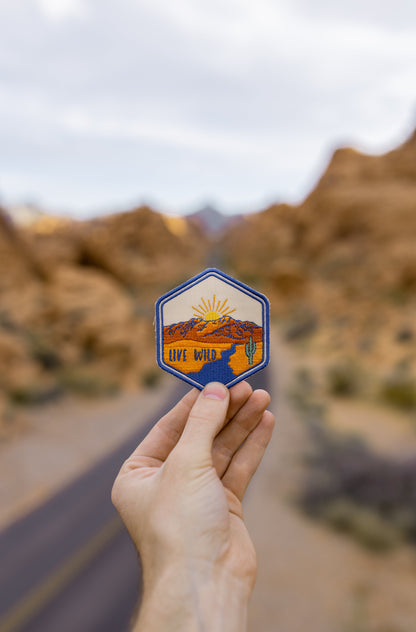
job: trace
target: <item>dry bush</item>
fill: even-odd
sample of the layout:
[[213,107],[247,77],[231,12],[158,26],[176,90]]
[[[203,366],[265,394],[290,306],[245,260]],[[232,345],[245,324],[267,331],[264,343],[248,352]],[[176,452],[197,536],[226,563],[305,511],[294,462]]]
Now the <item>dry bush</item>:
[[110,396],[115,395],[120,389],[120,384],[114,380],[99,374],[90,370],[87,370],[81,367],[76,367],[72,368],[67,368],[60,373],[60,383],[63,389],[68,392],[85,397]]
[[324,521],[337,529],[351,534],[360,544],[377,551],[387,550],[405,540],[416,545],[416,455],[407,459],[390,458],[376,454],[362,441],[353,437],[341,438],[331,430],[316,416],[307,418],[311,440],[311,452],[306,456],[306,474],[302,491],[298,498],[300,505],[308,515]]
[[416,380],[406,367],[399,367],[383,380],[380,390],[380,395],[383,401],[397,408],[407,411],[416,409]]
[[362,375],[360,370],[355,361],[349,360],[342,360],[329,366],[326,371],[326,380],[328,392],[332,395],[339,397],[353,397],[359,395],[362,389]]

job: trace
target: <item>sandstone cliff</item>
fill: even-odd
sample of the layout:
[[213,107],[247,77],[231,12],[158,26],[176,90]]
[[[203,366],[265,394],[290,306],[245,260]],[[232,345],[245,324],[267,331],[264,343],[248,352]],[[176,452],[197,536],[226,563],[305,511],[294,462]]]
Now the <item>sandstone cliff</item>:
[[42,216],[29,228],[18,229],[4,210],[0,212],[0,408],[5,410],[7,401],[32,403],[46,400],[68,390],[92,394],[109,391],[124,385],[138,386],[155,365],[153,324],[154,302],[159,294],[198,271],[204,266],[207,244],[203,234],[184,220],[172,221],[144,206],[131,211],[82,222]]
[[[261,283],[271,296],[274,313],[289,319],[301,311],[315,316],[309,320],[332,326],[337,344],[346,351],[357,351],[358,346],[372,346],[378,350],[389,340],[393,344],[406,330],[408,339],[416,337],[416,132],[407,142],[389,153],[377,156],[365,155],[349,148],[337,150],[314,190],[300,206],[275,205],[260,213],[248,216],[225,236],[223,244],[235,273],[250,281]],[[380,340],[375,344],[378,331]]]

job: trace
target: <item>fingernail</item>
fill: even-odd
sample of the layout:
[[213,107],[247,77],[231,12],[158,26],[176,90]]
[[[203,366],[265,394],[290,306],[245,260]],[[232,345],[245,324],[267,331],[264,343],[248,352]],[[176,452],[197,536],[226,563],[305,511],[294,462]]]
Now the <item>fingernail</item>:
[[220,400],[224,400],[227,395],[227,389],[223,384],[214,382],[206,385],[203,391],[203,396],[207,398]]

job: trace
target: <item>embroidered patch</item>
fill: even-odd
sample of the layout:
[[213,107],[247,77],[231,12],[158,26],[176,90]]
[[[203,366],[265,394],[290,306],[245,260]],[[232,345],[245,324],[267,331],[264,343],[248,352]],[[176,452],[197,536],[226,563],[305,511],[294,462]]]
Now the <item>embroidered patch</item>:
[[201,389],[210,381],[219,381],[229,387],[266,366],[269,360],[269,302],[265,296],[214,268],[210,268],[159,298],[156,305],[157,360],[160,367],[195,386]]

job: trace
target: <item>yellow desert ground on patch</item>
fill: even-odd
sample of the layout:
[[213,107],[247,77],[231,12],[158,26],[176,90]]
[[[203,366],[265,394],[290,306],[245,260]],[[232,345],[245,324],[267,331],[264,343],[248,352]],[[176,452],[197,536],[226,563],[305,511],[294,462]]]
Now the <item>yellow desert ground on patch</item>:
[[[227,343],[205,343],[189,340],[184,340],[171,343],[164,346],[164,361],[172,367],[185,373],[199,372],[206,363],[220,359],[223,351],[231,348],[233,342]],[[230,358],[229,364],[235,376],[250,368],[245,350],[245,343],[236,345],[236,350]],[[256,350],[253,357],[253,363],[256,364],[262,360],[263,350],[263,346],[261,342],[256,342]]]
[[204,343],[191,340],[183,340],[164,345],[164,361],[171,366],[185,373],[199,372],[206,363],[220,358],[223,351],[230,348],[233,343],[216,343],[214,347],[212,343]]
[[263,342],[256,342],[256,350],[253,356],[252,362],[253,363],[249,364],[249,360],[246,353],[246,343],[236,345],[236,350],[230,358],[229,363],[228,363],[232,370],[235,375],[239,375],[247,370],[252,366],[258,364],[262,361],[263,355]]

